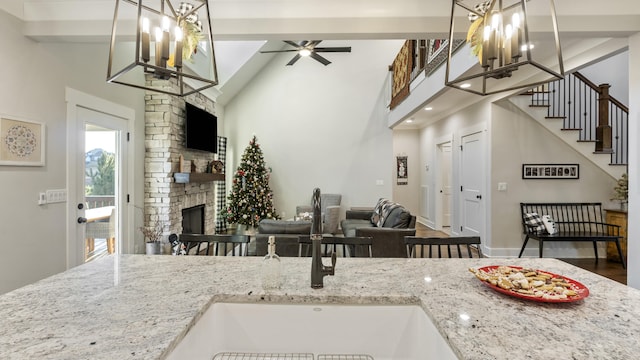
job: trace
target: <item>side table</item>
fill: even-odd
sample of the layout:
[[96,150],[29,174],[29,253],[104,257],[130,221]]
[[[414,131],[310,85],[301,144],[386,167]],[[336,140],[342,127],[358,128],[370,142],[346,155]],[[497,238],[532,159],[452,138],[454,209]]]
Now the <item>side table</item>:
[[[622,252],[626,263],[627,257],[627,211],[620,209],[605,209],[606,215],[606,222],[610,224],[619,225],[620,227],[620,236],[622,236],[620,243]],[[611,242],[608,242],[607,247],[607,260],[615,262],[621,262],[620,258],[617,251],[615,244]]]

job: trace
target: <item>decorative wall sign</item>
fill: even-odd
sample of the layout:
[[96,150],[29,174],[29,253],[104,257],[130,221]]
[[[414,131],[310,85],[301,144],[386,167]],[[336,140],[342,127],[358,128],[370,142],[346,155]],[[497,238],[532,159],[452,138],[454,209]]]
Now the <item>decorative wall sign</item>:
[[397,184],[400,185],[407,185],[408,183],[408,175],[407,156],[397,156]]
[[579,164],[522,164],[522,179],[579,179]]
[[29,121],[10,119],[3,116],[0,120],[0,165],[27,166],[44,166],[45,162],[45,129],[44,124]]

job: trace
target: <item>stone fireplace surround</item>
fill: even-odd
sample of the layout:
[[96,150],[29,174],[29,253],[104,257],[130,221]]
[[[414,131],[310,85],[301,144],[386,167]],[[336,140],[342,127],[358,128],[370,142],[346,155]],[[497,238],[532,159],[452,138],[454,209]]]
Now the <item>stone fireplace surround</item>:
[[[184,146],[184,131],[185,101],[195,105],[215,115],[214,102],[200,93],[189,95],[183,98],[166,94],[147,91],[145,97],[145,125],[144,204],[143,222],[145,227],[155,227],[159,221],[162,225],[164,238],[171,233],[182,234],[182,209],[204,204],[204,233],[213,234],[215,230],[216,208],[216,182],[188,183],[175,183],[173,176],[174,172],[179,172],[179,159],[181,154],[185,160],[192,160],[198,172],[204,172],[207,162],[216,159],[216,155],[208,152],[187,150]],[[154,86],[176,86],[174,82],[147,78],[147,84]]]

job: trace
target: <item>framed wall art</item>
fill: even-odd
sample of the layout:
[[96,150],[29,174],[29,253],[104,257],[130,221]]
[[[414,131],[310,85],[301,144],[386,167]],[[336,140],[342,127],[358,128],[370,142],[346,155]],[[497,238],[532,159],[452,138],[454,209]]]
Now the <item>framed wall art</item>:
[[400,185],[407,185],[408,183],[408,171],[407,156],[397,156],[397,184]]
[[579,179],[579,164],[522,164],[522,179]]
[[41,123],[24,120],[20,120],[2,116],[0,119],[0,165],[23,166],[45,166],[45,125]]

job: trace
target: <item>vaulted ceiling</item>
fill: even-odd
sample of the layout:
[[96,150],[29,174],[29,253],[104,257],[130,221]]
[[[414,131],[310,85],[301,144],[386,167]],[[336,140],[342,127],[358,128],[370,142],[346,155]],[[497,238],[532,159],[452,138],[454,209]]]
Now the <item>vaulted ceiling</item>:
[[[447,36],[452,2],[444,0],[209,0],[219,73],[221,82],[218,88],[224,93],[223,100],[227,101],[270,59],[270,55],[254,56],[262,48],[274,49],[282,46],[280,40],[322,39],[327,40],[443,38]],[[111,29],[115,0],[1,0],[0,9],[24,20],[24,35],[42,42],[107,42]],[[578,39],[591,38],[625,38],[631,34],[640,32],[640,0],[618,0],[606,2],[599,0],[555,0],[561,36],[568,42]],[[535,16],[538,6],[548,7],[548,2],[544,0],[531,0],[528,4],[531,13]]]

